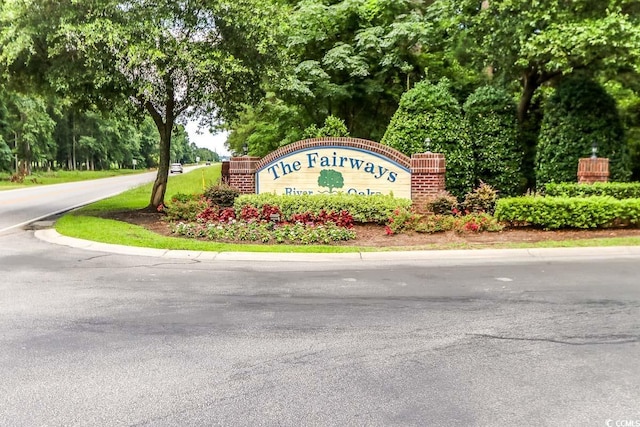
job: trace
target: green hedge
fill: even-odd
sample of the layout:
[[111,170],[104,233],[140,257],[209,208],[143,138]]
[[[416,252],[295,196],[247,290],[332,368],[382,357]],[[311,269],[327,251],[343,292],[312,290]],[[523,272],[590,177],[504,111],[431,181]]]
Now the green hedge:
[[[444,154],[446,159],[446,186],[448,191],[456,196],[461,197],[473,188],[475,182],[474,177],[474,155],[466,124],[463,120],[462,111],[458,102],[450,92],[450,86],[448,81],[444,80],[436,85],[426,80],[416,84],[412,89],[404,93],[401,98],[399,106],[392,118],[381,142],[396,149],[409,156],[415,153],[430,151]],[[427,137],[430,141],[430,147],[425,146]]]
[[550,182],[572,182],[576,177],[579,159],[590,156],[593,142],[597,143],[597,153],[599,157],[609,158],[611,179],[617,181],[628,181],[631,174],[631,165],[628,148],[625,142],[623,126],[618,111],[615,99],[597,82],[576,76],[564,78],[545,103],[544,114],[539,135],[536,157],[536,181],[539,188],[544,184]]
[[630,199],[620,200],[605,196],[598,196],[583,198],[525,196],[527,197],[506,198],[498,200],[494,216],[500,221],[504,221],[519,225],[532,225],[548,229],[571,228],[603,228],[617,226],[638,226],[640,222],[640,199]]
[[627,183],[614,182],[610,183],[579,184],[575,183],[550,183],[545,185],[544,191],[547,196],[560,197],[579,197],[602,196],[610,196],[619,199],[623,199],[640,198],[640,183]]
[[385,224],[395,208],[401,207],[409,208],[412,200],[380,195],[369,196],[349,195],[340,194],[334,195],[286,195],[260,194],[258,195],[241,195],[235,201],[234,207],[239,214],[243,207],[249,205],[261,209],[266,204],[279,207],[284,217],[288,220],[293,214],[311,212],[317,215],[321,210],[339,212],[345,210],[351,214],[355,222],[365,223],[369,222]]
[[514,196],[522,194],[525,187],[526,181],[522,169],[524,149],[518,138],[518,129],[516,107],[511,96],[505,89],[488,86],[482,86],[468,97],[463,107],[475,159],[475,177],[476,183],[483,182],[492,186],[503,196]]

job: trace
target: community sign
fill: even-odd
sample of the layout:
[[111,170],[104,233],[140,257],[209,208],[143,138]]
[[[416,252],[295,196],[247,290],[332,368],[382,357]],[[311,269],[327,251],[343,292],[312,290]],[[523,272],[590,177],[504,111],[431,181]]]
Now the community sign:
[[410,169],[381,154],[360,148],[344,146],[332,146],[328,145],[304,148],[274,159],[256,170],[256,193],[269,193],[283,195],[322,194],[333,194],[337,193],[365,195],[390,195],[401,198],[411,198],[411,174]]

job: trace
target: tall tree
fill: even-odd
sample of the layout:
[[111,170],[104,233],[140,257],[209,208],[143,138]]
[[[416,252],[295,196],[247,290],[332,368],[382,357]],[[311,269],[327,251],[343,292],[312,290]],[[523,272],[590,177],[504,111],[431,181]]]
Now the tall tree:
[[298,2],[290,18],[287,36],[287,49],[295,60],[290,79],[280,93],[287,102],[306,106],[313,124],[320,125],[327,116],[332,115],[343,119],[352,135],[377,140],[383,136],[386,126],[397,107],[402,94],[423,78],[426,69],[435,80],[442,75],[444,58],[437,42],[437,32],[428,16],[429,1],[397,0],[345,0],[337,1],[306,0]]
[[55,146],[53,138],[53,131],[56,124],[47,111],[47,102],[40,96],[12,93],[8,99],[8,136],[13,140],[15,152],[20,161],[19,172],[27,175],[31,173],[31,169],[34,161],[47,160],[52,159],[55,155]]
[[0,13],[0,42],[3,61],[9,65],[9,71],[18,69],[38,81],[44,75],[44,82],[55,91],[89,95],[93,102],[104,104],[120,97],[128,99],[135,106],[146,111],[153,120],[160,136],[159,167],[150,200],[150,207],[155,208],[163,202],[167,182],[172,134],[177,120],[193,117],[209,117],[213,119],[234,116],[240,103],[256,96],[259,92],[259,81],[276,59],[276,55],[269,55],[273,42],[271,21],[278,14],[269,1],[239,0],[5,0]]
[[521,86],[521,93],[517,111],[521,124],[525,121],[535,92],[544,83],[577,70],[589,70],[593,72],[604,69],[629,70],[640,71],[640,3],[636,0],[574,0],[570,1],[540,0],[525,2],[518,0],[486,0],[482,2],[475,0],[439,0],[444,9],[457,18],[458,23],[450,28],[450,34],[455,43],[464,47],[464,55],[474,60],[479,69],[484,69],[490,74],[507,82],[518,80]]

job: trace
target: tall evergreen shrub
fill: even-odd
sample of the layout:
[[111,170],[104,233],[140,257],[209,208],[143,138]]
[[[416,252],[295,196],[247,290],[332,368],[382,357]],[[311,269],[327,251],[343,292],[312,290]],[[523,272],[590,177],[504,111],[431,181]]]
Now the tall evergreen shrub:
[[619,117],[615,100],[596,82],[586,79],[575,77],[564,80],[545,104],[544,115],[540,134],[536,159],[536,178],[538,187],[548,182],[575,182],[577,178],[578,159],[591,156],[593,142],[597,144],[597,157],[607,157],[610,161],[610,181],[627,181],[631,175],[630,159],[627,146],[625,145],[623,128]]
[[465,119],[468,128],[473,151],[475,158],[475,172],[476,186],[480,180],[490,185],[502,195],[516,195],[521,193],[526,185],[526,181],[522,168],[524,150],[518,138],[518,128],[515,104],[509,95],[505,90],[489,86],[482,86],[470,95],[464,105]]
[[381,143],[392,147],[409,156],[413,154],[427,151],[425,140],[430,139],[430,151],[445,154],[447,164],[446,181],[447,190],[456,196],[460,197],[473,188],[474,181],[473,172],[474,164],[472,151],[468,133],[463,120],[461,108],[456,99],[450,94],[448,81],[442,81],[437,84],[423,80],[402,96],[399,107],[390,122]]

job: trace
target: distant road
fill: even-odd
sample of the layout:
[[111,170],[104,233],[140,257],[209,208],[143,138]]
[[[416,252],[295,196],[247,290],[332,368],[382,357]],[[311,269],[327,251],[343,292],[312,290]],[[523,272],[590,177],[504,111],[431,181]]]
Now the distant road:
[[[11,229],[23,226],[37,220],[115,195],[127,190],[152,181],[156,178],[157,171],[147,173],[60,184],[37,186],[12,190],[0,191],[0,234]],[[185,168],[185,172],[191,171],[193,167]]]

